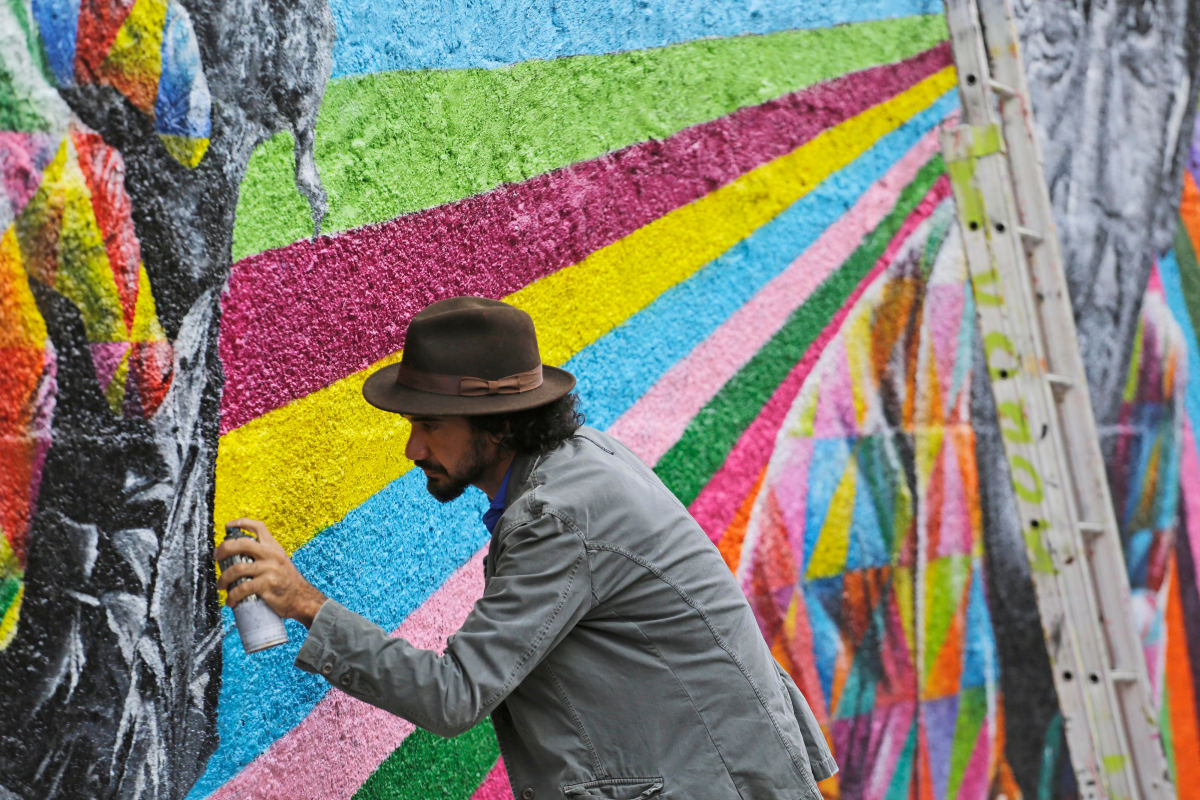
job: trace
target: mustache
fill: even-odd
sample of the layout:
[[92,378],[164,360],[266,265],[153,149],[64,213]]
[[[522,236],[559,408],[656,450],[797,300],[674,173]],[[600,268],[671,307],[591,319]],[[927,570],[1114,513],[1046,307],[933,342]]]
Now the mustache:
[[448,475],[448,471],[439,463],[433,460],[426,459],[414,461],[414,465],[424,470],[428,473],[436,473]]

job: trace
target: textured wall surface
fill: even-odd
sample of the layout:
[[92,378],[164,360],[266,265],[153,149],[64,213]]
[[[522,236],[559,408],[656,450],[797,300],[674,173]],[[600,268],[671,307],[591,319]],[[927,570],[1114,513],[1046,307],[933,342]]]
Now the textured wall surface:
[[[945,195],[933,127],[956,107],[944,22],[937,16],[886,17],[841,26],[683,43],[656,50],[528,63],[504,68],[334,78],[317,125],[316,161],[329,195],[329,225],[340,234],[264,250],[282,226],[268,224],[290,167],[279,143],[268,141],[252,160],[245,184],[270,190],[240,197],[234,247],[249,254],[236,264],[224,298],[221,350],[226,376],[215,500],[218,519],[253,508],[327,591],[384,626],[433,645],[455,629],[480,587],[472,557],[487,539],[477,520],[479,498],[441,507],[430,499],[399,453],[405,422],[370,411],[357,397],[371,365],[397,356],[407,319],[433,298],[463,292],[505,298],[531,312],[538,326],[544,358],[576,373],[590,421],[632,444],[720,542],[769,458],[778,428],[811,361],[839,325],[843,309],[930,210],[929,193]],[[232,798],[266,784],[280,795],[339,796],[405,794],[413,772],[445,763],[413,729],[297,675],[289,663],[300,642],[251,660],[229,639],[218,725],[223,740],[193,794]],[[494,741],[450,742],[464,763],[495,763]],[[331,765],[317,755],[340,736],[353,737],[356,757]],[[367,121],[371,108],[397,108],[395,128]]]
[[[292,624],[290,644],[247,657],[216,594],[208,549],[227,518],[263,518],[306,575],[326,593],[421,647],[441,648],[482,591],[482,494],[438,505],[403,456],[406,422],[365,405],[360,386],[373,367],[400,358],[407,321],[430,301],[462,293],[504,298],[535,317],[544,359],[575,372],[589,422],[625,440],[687,505],[741,580],[768,643],[810,698],[843,769],[822,790],[848,800],[1046,800],[1072,792],[1020,531],[1016,525],[935,127],[958,108],[941,4],[922,0],[389,3],[341,0],[239,4],[224,0],[10,0],[0,7],[0,792],[31,798],[512,798],[490,723],[446,741],[349,698],[291,665],[305,633]],[[1040,7],[1023,18],[1042,103],[1057,206],[1070,215],[1121,178],[1137,190],[1111,248],[1096,212],[1061,219],[1075,287],[1097,285],[1080,316],[1085,336],[1124,347],[1087,351],[1113,454],[1112,470],[1147,649],[1181,786],[1200,759],[1190,652],[1200,611],[1189,535],[1200,515],[1176,489],[1200,482],[1186,363],[1200,358],[1180,304],[1200,279],[1181,246],[1152,270],[1178,192],[1176,147],[1192,54],[1162,21],[1189,13],[1182,3],[1119,18],[1143,36],[1110,73],[1114,104],[1141,78],[1139,138],[1099,182],[1059,144],[1080,113],[1116,120],[1103,102],[1075,109],[1075,84],[1047,74],[1115,24]],[[1115,124],[1098,142],[1117,148],[1128,129]]]

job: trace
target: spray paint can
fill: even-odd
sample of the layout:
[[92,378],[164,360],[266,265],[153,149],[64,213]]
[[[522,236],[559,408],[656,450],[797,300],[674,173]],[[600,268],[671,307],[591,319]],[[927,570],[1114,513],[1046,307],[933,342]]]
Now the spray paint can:
[[[288,642],[288,635],[282,620],[258,595],[248,595],[232,610],[245,652],[249,654],[270,648]],[[247,538],[258,539],[257,535],[252,531],[235,526],[226,526],[226,539]],[[255,559],[242,555],[235,555],[222,560],[220,564],[222,571],[226,570],[239,563],[252,563]],[[230,589],[250,580],[249,576],[232,583]]]

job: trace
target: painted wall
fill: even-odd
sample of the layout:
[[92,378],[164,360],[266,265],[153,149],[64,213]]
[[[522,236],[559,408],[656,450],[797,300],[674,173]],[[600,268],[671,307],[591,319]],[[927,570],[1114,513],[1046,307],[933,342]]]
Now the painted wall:
[[[1181,390],[1182,400],[1176,403],[1179,495],[1173,553],[1168,551],[1164,564],[1167,577],[1161,639],[1166,652],[1165,665],[1159,677],[1162,693],[1163,729],[1170,732],[1170,750],[1179,785],[1194,787],[1200,776],[1195,753],[1200,750],[1200,707],[1196,704],[1200,673],[1200,594],[1197,582],[1197,558],[1200,554],[1200,458],[1195,431],[1200,412],[1200,381],[1193,379]],[[1158,263],[1162,294],[1181,333],[1180,351],[1190,375],[1200,375],[1200,349],[1196,334],[1200,320],[1200,270],[1196,258],[1196,246],[1200,241],[1200,193],[1197,189],[1197,154],[1200,149],[1200,128],[1184,140],[1190,143],[1173,247]]]
[[[545,360],[575,372],[589,422],[625,440],[688,506],[741,580],[767,640],[812,701],[843,769],[822,787],[830,798],[964,800],[1071,794],[1021,536],[1016,526],[935,126],[958,109],[945,25],[935,0],[470,4],[323,2],[240,4],[218,0],[5,0],[0,11],[0,788],[24,797],[510,798],[490,724],[445,741],[351,699],[290,666],[304,633],[292,625],[290,645],[247,657],[215,592],[209,550],[221,521],[244,514],[264,519],[304,573],[326,593],[421,647],[441,647],[482,591],[480,493],[444,506],[433,501],[402,456],[407,423],[364,404],[360,384],[375,366],[399,359],[407,320],[432,300],[462,293],[504,298],[535,317]],[[1144,278],[1111,318],[1137,357],[1117,386],[1114,479],[1136,561],[1148,642],[1175,747],[1200,749],[1174,652],[1188,639],[1170,633],[1200,618],[1173,581],[1177,486],[1189,474],[1185,363],[1194,354],[1166,258],[1159,279]],[[1144,109],[1170,130],[1171,104]]]

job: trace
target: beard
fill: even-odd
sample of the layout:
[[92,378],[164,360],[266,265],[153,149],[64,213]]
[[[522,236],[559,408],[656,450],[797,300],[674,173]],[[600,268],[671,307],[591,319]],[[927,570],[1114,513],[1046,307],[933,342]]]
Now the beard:
[[460,497],[468,486],[480,480],[493,465],[494,461],[488,458],[486,448],[482,437],[474,437],[472,441],[471,453],[461,468],[452,473],[443,465],[432,459],[415,461],[414,465],[423,469],[427,477],[427,491],[437,500],[442,503],[448,503]]

